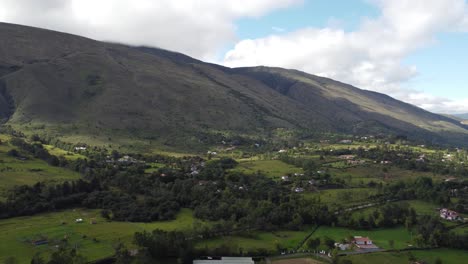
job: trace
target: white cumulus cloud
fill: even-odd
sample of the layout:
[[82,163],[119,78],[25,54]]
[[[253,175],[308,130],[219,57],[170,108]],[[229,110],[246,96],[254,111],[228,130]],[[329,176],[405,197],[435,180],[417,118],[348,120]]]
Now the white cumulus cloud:
[[82,35],[98,40],[113,41],[130,44],[154,46],[178,51],[202,59],[212,59],[216,52],[227,44],[236,40],[234,20],[244,17],[258,17],[274,10],[301,3],[303,0],[251,0],[247,1],[229,0],[104,0],[0,0],[0,21],[40,27]]
[[264,65],[299,69],[306,72],[332,78],[349,83],[361,88],[383,92],[432,111],[455,112],[468,112],[467,100],[453,101],[428,95],[421,92],[405,89],[405,83],[418,74],[417,68],[412,65],[404,65],[403,60],[414,51],[434,43],[436,34],[440,32],[459,31],[468,31],[468,6],[464,0],[369,0],[381,10],[380,16],[376,18],[366,18],[357,30],[348,32],[335,27],[319,28],[304,28],[287,34],[274,34],[263,38],[242,40],[237,43],[234,48],[226,53],[223,63],[230,67]]

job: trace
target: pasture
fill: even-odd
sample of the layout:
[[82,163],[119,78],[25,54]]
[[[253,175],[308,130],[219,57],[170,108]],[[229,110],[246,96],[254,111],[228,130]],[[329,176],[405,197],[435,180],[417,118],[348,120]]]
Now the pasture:
[[51,166],[42,160],[29,157],[25,160],[23,160],[6,155],[5,147],[0,148],[0,149],[0,196],[5,196],[5,191],[16,185],[31,185],[40,181],[52,183],[57,183],[69,180],[75,180],[81,177],[79,173],[63,168]]
[[320,226],[317,230],[312,236],[312,238],[321,238],[328,237],[334,240],[339,242],[354,236],[366,236],[370,238],[379,248],[387,249],[391,249],[390,244],[390,240],[394,240],[394,249],[402,249],[406,248],[410,245],[412,240],[412,236],[409,231],[402,227],[387,229],[363,230],[354,230],[346,228],[336,227]]
[[232,169],[246,174],[254,174],[260,172],[272,178],[277,179],[284,175],[298,173],[303,173],[302,168],[299,168],[292,165],[287,164],[279,160],[257,160],[253,161],[241,161],[237,167]]
[[87,158],[85,156],[81,154],[68,151],[55,147],[51,145],[43,145],[44,147],[49,153],[58,157],[62,156],[69,160],[83,159]]
[[409,263],[410,256],[414,256],[417,260],[424,261],[429,264],[435,264],[438,257],[444,264],[457,264],[466,263],[466,259],[468,259],[468,252],[463,250],[443,249],[432,249],[430,250],[418,250],[403,252],[383,252],[368,254],[348,256],[346,257],[340,257],[341,260],[347,259],[352,261],[353,263],[366,264],[373,264],[377,263],[382,264],[405,264]]
[[273,264],[317,264],[326,263],[312,258],[306,258],[302,257],[300,258],[282,259],[277,259],[272,261]]
[[[0,230],[2,241],[0,244],[0,263],[10,256],[15,256],[19,263],[28,263],[32,257],[36,252],[40,252],[44,254],[49,254],[60,241],[67,240],[68,244],[78,248],[78,252],[86,257],[89,261],[111,256],[114,252],[114,245],[120,240],[132,249],[132,239],[135,232],[142,231],[151,231],[155,229],[169,230],[188,230],[192,229],[194,222],[191,209],[182,209],[175,220],[169,221],[146,223],[116,222],[109,222],[102,218],[99,210],[74,209],[59,212],[49,213],[32,216],[22,217],[0,220]],[[36,239],[46,238],[50,242],[45,245],[35,246],[30,242]],[[77,223],[74,221],[79,218],[83,218],[83,223]],[[95,225],[90,222],[95,220]]]
[[248,234],[243,235],[227,236],[205,240],[197,243],[197,248],[215,248],[223,246],[230,248],[231,250],[238,251],[242,248],[244,251],[252,250],[265,249],[265,250],[277,252],[278,248],[291,250],[298,246],[303,239],[312,231],[312,227],[302,231],[286,231],[264,232],[251,232]]
[[357,166],[345,168],[337,168],[337,167],[329,169],[330,174],[334,176],[342,179],[350,186],[362,186],[367,184],[372,181],[376,183],[383,183],[409,179],[413,180],[419,177],[427,177],[431,178],[435,180],[440,180],[444,178],[443,176],[439,175],[434,175],[433,173],[416,171],[406,170],[392,166],[387,165],[383,166],[379,164],[369,164]]
[[314,200],[328,205],[343,206],[354,204],[361,202],[365,202],[368,197],[377,193],[377,189],[367,188],[351,188],[347,189],[334,189],[322,190],[317,192],[309,193],[303,193],[304,197],[312,201]]

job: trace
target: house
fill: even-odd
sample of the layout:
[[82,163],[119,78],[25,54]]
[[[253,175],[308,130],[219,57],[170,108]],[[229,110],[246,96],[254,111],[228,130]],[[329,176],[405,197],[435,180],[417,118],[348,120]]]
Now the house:
[[304,188],[298,187],[297,186],[294,190],[294,192],[299,193],[300,193],[304,192]]
[[279,153],[285,153],[288,151],[284,149],[282,149],[277,152]]
[[253,264],[255,263],[251,257],[225,257],[217,258],[207,257],[206,259],[196,260],[193,261],[193,264]]
[[354,236],[353,240],[353,244],[354,244],[360,249],[376,249],[379,248],[375,245],[373,243],[371,239],[367,237],[358,236]]
[[450,221],[459,221],[463,220],[460,215],[456,212],[448,209],[446,208],[442,208],[440,211],[440,217],[443,219]]
[[349,144],[353,142],[352,140],[342,140],[340,141],[339,142],[339,143],[344,144]]
[[83,219],[81,218],[79,218],[74,221],[77,223],[83,223]]
[[352,165],[360,165],[366,163],[366,161],[364,160],[347,160],[347,164]]
[[335,244],[335,248],[337,248],[343,251],[346,250],[350,249],[350,244],[335,243],[334,246]]
[[281,176],[281,179],[284,181],[289,181],[289,176],[285,175],[286,176]]
[[346,160],[351,160],[355,158],[355,155],[341,155],[340,154],[339,159]]
[[75,149],[74,147],[75,151],[83,151],[87,149],[86,147],[81,146],[79,147],[75,147]]
[[137,163],[145,163],[144,161],[140,161],[130,156],[126,155],[124,156],[123,157],[118,159],[117,162],[122,164],[127,165]]

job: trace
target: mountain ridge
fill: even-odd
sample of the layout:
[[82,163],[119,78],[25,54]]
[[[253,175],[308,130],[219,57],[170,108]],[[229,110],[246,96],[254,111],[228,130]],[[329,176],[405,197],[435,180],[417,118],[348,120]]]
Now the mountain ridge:
[[455,119],[438,115],[379,93],[363,90],[347,84],[295,70],[260,66],[256,67],[230,68],[203,62],[183,54],[162,49],[101,42],[65,33],[10,24],[0,23],[0,118],[6,124],[19,129],[44,133],[74,141],[76,135],[110,138],[116,135],[128,135],[138,138],[155,140],[177,145],[173,139],[187,144],[197,142],[215,135],[238,135],[269,138],[276,129],[353,134],[385,133],[406,135],[412,138],[444,143],[462,144],[468,141],[468,128]]

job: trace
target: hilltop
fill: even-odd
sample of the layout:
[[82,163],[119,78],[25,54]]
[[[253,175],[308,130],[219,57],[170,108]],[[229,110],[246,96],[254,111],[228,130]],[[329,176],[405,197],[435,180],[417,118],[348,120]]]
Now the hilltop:
[[71,142],[81,141],[124,144],[115,140],[129,138],[176,146],[190,146],[201,142],[208,143],[219,142],[224,137],[269,138],[278,130],[300,132],[304,135],[320,132],[364,135],[386,133],[443,144],[466,144],[468,137],[468,128],[452,118],[435,114],[379,93],[363,90],[340,82],[294,70],[267,67],[229,68],[200,61],[179,53],[148,47],[138,47],[102,42],[59,32],[4,23],[0,23],[0,121],[22,131],[62,138]]

